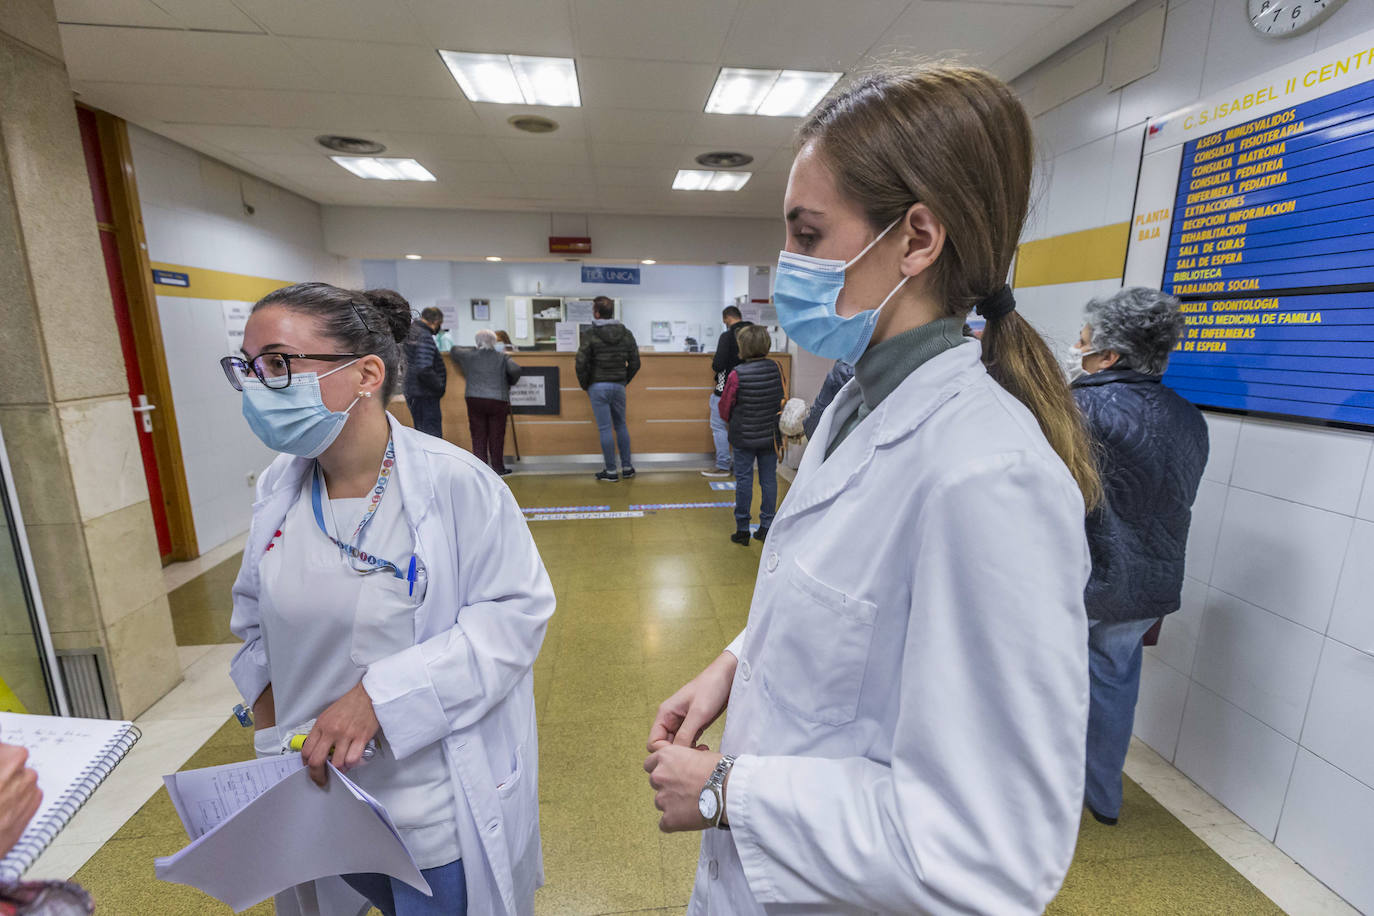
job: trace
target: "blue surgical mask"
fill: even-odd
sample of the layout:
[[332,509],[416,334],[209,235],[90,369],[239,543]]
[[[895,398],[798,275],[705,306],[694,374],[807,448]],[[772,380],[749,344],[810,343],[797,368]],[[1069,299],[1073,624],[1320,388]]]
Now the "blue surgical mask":
[[243,414],[252,430],[264,444],[275,451],[291,454],[304,458],[315,458],[326,450],[340,434],[352,408],[360,398],[356,398],[344,411],[330,411],[322,401],[319,380],[356,363],[356,359],[323,374],[307,373],[292,376],[290,385],[283,389],[271,389],[255,378],[242,380]]
[[891,224],[850,261],[817,258],[785,251],[779,254],[773,297],[779,320],[784,330],[800,347],[818,356],[854,364],[869,346],[881,310],[909,279],[904,276],[877,308],[863,311],[849,317],[838,316],[835,304],[844,285],[845,273],[891,231],[901,218]]

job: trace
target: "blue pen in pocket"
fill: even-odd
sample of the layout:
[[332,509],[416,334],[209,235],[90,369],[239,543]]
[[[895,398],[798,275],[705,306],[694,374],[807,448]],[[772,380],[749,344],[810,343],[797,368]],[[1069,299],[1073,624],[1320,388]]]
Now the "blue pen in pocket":
[[409,585],[409,595],[413,597],[415,584],[417,575],[417,555],[412,555],[409,565],[407,577]]

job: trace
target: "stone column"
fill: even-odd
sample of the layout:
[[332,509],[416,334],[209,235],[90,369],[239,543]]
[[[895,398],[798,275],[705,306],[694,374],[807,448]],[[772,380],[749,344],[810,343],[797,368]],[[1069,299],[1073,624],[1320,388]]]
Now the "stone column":
[[52,0],[5,0],[0,29],[0,419],[55,646],[60,650],[103,649],[114,677],[106,690],[124,718],[136,717],[179,681],[180,670],[147,491],[77,123]]

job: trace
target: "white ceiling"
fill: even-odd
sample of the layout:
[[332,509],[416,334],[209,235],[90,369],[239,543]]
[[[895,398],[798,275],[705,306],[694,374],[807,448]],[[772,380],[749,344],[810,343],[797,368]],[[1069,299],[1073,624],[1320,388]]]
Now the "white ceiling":
[[[485,209],[773,217],[779,212],[798,119],[704,114],[704,104],[720,66],[856,71],[877,62],[956,55],[1011,79],[1126,6],[1126,0],[395,0],[56,0],[67,64],[80,99],[321,203]],[[575,57],[584,107],[554,109],[467,102],[437,55],[436,48]],[[434,184],[359,180],[331,162],[313,138],[323,132],[359,136],[384,142],[388,155],[415,157],[436,175]],[[669,188],[676,169],[694,167],[697,153],[722,149],[753,154],[753,180],[738,193],[674,192]],[[535,137],[510,128],[507,118],[533,111],[560,123],[556,133]]]

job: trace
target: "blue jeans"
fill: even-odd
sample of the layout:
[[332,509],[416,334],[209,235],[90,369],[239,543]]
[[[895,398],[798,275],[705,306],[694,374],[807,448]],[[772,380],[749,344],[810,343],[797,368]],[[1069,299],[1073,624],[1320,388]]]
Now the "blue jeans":
[[618,439],[621,467],[628,468],[632,467],[630,440],[626,423],[626,390],[623,384],[601,382],[593,384],[587,389],[599,433],[606,471],[616,471],[616,443]]
[[709,401],[709,419],[715,450],[715,466],[717,470],[729,471],[732,467],[732,455],[728,435],[728,423],[720,416],[719,407],[721,396],[713,392]]
[[1158,618],[1119,622],[1089,621],[1089,651],[1090,705],[1087,731],[1085,801],[1094,811],[1106,817],[1118,817],[1122,802],[1122,772],[1132,734],[1134,714],[1139,690],[1143,649],[1142,638]]
[[351,887],[366,898],[386,916],[464,916],[467,911],[467,892],[462,859],[445,865],[420,871],[433,891],[433,897],[426,897],[423,893],[400,881],[385,875],[372,873],[344,875],[343,879]]
[[738,530],[748,530],[751,517],[752,487],[755,461],[758,465],[758,474],[761,493],[760,528],[766,528],[770,526],[776,512],[777,479],[776,475],[777,459],[776,453],[773,448],[759,449],[733,448],[733,465],[736,481],[736,496],[735,517]]

